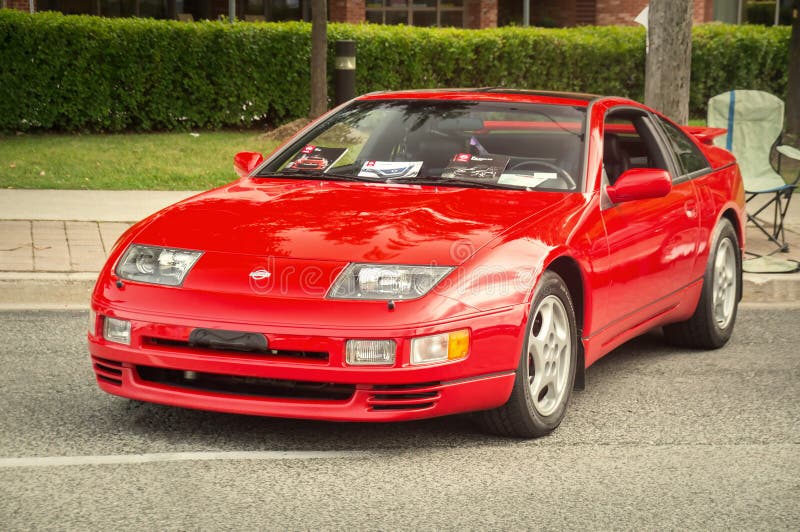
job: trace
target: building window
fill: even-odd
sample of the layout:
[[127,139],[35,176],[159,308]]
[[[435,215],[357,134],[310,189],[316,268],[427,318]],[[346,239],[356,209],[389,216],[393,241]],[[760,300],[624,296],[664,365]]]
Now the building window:
[[[207,19],[228,19],[228,2],[224,0],[37,0],[37,11],[59,11],[66,14],[88,14],[112,17],[144,17],[160,19],[177,19],[187,21]],[[310,0],[236,0],[236,15],[240,20],[255,21],[264,21],[307,20],[310,9]]]
[[432,27],[439,26],[445,26],[464,27],[464,0],[366,0],[366,18],[367,22],[383,24],[401,24]]

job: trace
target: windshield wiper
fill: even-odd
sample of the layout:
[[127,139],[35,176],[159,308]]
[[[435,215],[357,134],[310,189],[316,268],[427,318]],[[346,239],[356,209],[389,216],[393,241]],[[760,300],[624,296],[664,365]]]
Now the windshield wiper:
[[280,171],[261,174],[254,177],[288,177],[304,179],[315,179],[335,181],[364,182],[370,183],[407,184],[451,186],[459,186],[475,188],[489,188],[513,190],[526,190],[526,188],[515,185],[508,185],[491,182],[455,178],[415,177],[404,177],[384,179],[328,172],[291,169],[285,169]]
[[411,177],[388,179],[386,183],[418,184],[423,185],[460,186],[475,188],[490,188],[514,190],[526,190],[526,188],[515,185],[509,185],[492,182],[453,178],[437,178],[429,177],[425,178]]
[[383,180],[377,180],[372,178],[346,174],[340,174],[332,172],[302,170],[296,169],[283,169],[283,170],[266,174],[261,174],[255,177],[297,177],[305,179],[316,179],[336,181],[365,182],[383,182]]

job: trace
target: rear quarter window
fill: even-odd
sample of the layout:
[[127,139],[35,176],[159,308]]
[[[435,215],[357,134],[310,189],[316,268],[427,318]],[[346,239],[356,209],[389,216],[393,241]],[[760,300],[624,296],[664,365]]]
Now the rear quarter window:
[[708,161],[696,145],[689,139],[685,133],[670,123],[660,118],[659,122],[676,156],[682,175],[692,174],[710,168]]

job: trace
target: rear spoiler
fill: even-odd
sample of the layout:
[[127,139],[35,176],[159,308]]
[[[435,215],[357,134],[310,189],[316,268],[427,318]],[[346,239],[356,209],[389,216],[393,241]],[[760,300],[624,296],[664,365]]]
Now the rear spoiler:
[[721,128],[698,126],[685,126],[683,129],[687,132],[695,137],[701,144],[712,145],[713,143],[713,139],[726,133],[728,129]]

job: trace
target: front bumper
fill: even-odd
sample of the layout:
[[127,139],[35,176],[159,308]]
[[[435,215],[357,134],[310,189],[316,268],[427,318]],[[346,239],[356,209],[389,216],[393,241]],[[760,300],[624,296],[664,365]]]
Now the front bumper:
[[[522,337],[524,309],[514,307],[431,326],[388,331],[349,329],[321,335],[319,330],[250,325],[239,327],[227,323],[224,328],[262,333],[268,337],[270,350],[266,355],[193,348],[185,341],[195,327],[223,328],[217,323],[204,323],[197,320],[95,308],[98,316],[88,337],[93,367],[99,387],[108,393],[137,400],[187,408],[252,415],[342,421],[396,421],[427,418],[498,407],[506,402],[513,386]],[[466,359],[434,365],[412,366],[409,362],[410,339],[416,336],[467,328],[471,335],[470,351]],[[397,343],[397,360],[393,367],[348,366],[345,361],[345,341],[350,338],[393,338]],[[105,341],[102,336],[102,320],[104,315],[131,320],[131,346]]]

